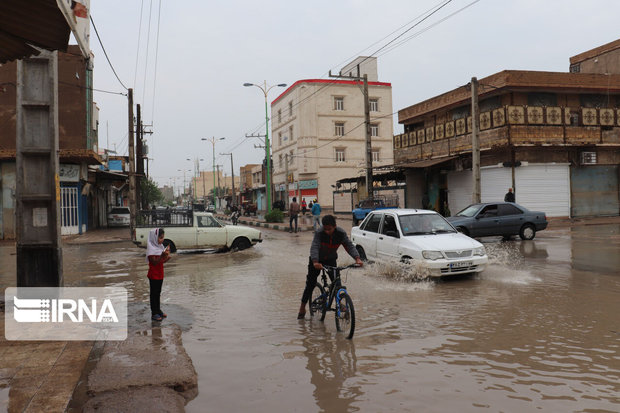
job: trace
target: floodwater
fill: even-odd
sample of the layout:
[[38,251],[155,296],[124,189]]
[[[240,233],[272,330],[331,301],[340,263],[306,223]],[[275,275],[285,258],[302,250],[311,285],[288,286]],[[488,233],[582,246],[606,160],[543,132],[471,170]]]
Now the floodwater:
[[[398,265],[375,264],[347,271],[343,277],[356,306],[356,331],[352,341],[337,333],[331,313],[324,322],[295,319],[304,282],[311,235],[264,231],[264,243],[243,252],[216,254],[178,254],[167,264],[161,305],[169,316],[165,323],[177,323],[183,327],[183,343],[198,373],[199,393],[185,408],[190,412],[219,411],[382,411],[468,412],[489,411],[620,411],[620,224],[577,226],[540,232],[534,241],[483,239],[492,263],[483,274],[439,282],[421,281]],[[65,286],[124,286],[130,291],[130,299],[148,306],[148,286],[143,251],[125,243],[102,245],[70,246],[63,248]],[[0,282],[11,285],[15,272],[10,262],[10,248],[0,245]],[[342,249],[340,264],[351,262]],[[152,325],[145,317],[144,329]]]

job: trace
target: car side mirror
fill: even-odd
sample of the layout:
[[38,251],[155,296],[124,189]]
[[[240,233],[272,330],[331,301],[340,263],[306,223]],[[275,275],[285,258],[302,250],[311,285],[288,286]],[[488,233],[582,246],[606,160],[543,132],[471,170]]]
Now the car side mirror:
[[396,231],[390,230],[388,231],[386,231],[385,235],[396,238],[399,238],[398,233]]

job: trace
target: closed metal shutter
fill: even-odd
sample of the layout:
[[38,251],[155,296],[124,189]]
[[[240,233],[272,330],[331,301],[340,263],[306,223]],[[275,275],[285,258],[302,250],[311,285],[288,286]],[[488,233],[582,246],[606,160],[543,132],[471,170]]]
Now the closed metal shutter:
[[448,173],[448,206],[452,215],[454,215],[472,203],[472,191],[473,187],[472,176],[472,172],[468,170],[469,171],[452,171]]
[[533,164],[516,167],[515,172],[516,186],[515,191],[516,203],[521,205],[531,210],[545,212],[548,217],[569,217],[570,211],[570,177],[568,164],[555,164],[551,165]]
[[620,213],[618,186],[618,165],[605,166],[599,165],[591,165],[593,166],[572,167],[570,171],[571,181],[571,217],[617,215]]
[[352,194],[349,192],[342,192],[336,193],[336,191],[333,195],[333,208],[335,213],[343,213],[352,212]]
[[496,167],[487,167],[481,168],[481,202],[498,202],[503,201],[508,188],[512,186],[512,175],[511,168],[501,167],[494,166]]

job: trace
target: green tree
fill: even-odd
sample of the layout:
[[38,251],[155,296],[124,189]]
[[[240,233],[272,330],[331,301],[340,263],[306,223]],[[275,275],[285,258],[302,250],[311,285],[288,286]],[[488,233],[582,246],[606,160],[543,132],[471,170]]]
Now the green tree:
[[163,202],[164,198],[162,193],[155,182],[151,178],[147,179],[143,177],[141,180],[140,189],[141,198],[143,207],[148,209],[150,205]]

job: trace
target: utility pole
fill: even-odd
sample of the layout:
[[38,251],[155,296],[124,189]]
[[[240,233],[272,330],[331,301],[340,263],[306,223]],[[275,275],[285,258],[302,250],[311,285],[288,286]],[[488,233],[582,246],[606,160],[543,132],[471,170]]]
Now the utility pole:
[[235,204],[235,192],[234,173],[233,156],[232,152],[230,153],[222,153],[219,155],[230,155],[231,163],[232,183],[232,206],[236,205]]
[[472,127],[472,161],[473,183],[472,203],[481,203],[481,189],[480,166],[480,153],[479,130],[479,121],[478,88],[478,81],[476,77],[472,77],[471,81]]
[[289,187],[289,166],[288,153],[285,153],[285,186],[286,190],[285,203],[285,210],[288,210]]
[[357,68],[357,76],[349,75],[342,75],[341,71],[338,75],[332,75],[330,70],[329,73],[329,77],[336,78],[344,78],[363,82],[363,86],[362,90],[364,101],[365,129],[366,177],[366,183],[368,198],[372,199],[374,195],[373,185],[372,156],[371,129],[370,124],[370,107],[369,102],[368,81],[367,74],[360,76],[360,67],[358,63]]
[[135,155],[134,146],[134,134],[133,89],[129,87],[128,92],[128,143],[129,165],[129,197],[130,219],[130,234],[133,240],[134,233],[136,226],[137,208],[136,185]]
[[[218,191],[217,191],[219,194],[220,186],[220,181],[219,176],[220,178],[220,173],[219,169],[220,165],[216,165],[217,171],[217,185]],[[217,203],[215,203],[216,209],[217,207]],[[220,206],[221,208],[221,205]]]
[[141,181],[144,174],[143,144],[142,143],[142,128],[141,109],[141,105],[137,103],[136,108],[136,167],[136,173],[137,177],[136,182],[136,204],[139,209],[143,209],[146,208],[142,204],[140,186],[141,188]]

